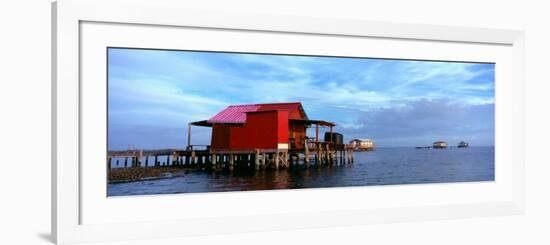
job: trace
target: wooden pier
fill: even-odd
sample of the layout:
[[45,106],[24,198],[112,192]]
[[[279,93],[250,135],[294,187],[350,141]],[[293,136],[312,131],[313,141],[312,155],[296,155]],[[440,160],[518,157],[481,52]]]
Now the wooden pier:
[[311,139],[304,140],[304,146],[301,150],[267,149],[242,150],[238,151],[234,150],[211,150],[209,146],[199,145],[190,145],[184,150],[171,149],[157,150],[143,150],[109,151],[107,159],[107,165],[108,169],[117,168],[144,168],[167,167],[183,167],[216,170],[226,169],[229,170],[239,169],[272,170],[284,169],[302,166],[306,168],[336,165],[352,164],[354,161],[354,150],[352,146],[347,144],[336,144],[329,142],[317,142]]

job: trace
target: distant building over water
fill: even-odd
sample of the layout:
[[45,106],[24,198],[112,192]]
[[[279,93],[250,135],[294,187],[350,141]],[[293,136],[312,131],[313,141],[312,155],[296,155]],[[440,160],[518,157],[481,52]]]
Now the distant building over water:
[[350,143],[355,151],[370,151],[374,150],[375,146],[375,142],[373,140],[369,139],[354,139],[350,141]]
[[438,148],[442,149],[443,148],[447,148],[448,146],[448,145],[446,141],[437,141],[433,143],[433,148]]

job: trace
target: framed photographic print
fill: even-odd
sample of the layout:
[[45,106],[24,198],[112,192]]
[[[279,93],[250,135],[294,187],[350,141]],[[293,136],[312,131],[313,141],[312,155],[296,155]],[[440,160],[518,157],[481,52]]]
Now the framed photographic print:
[[108,179],[107,196],[308,188],[483,181],[494,181],[494,63],[384,59],[372,58],[201,51],[146,49],[107,47],[108,100],[107,113]]
[[523,212],[523,35],[522,31],[282,16],[268,16],[251,13],[225,13],[189,10],[181,3],[135,1],[130,5],[115,1],[66,1],[53,3],[54,48],[53,89],[53,197],[52,232],[57,243],[154,238],[267,230],[518,214]]

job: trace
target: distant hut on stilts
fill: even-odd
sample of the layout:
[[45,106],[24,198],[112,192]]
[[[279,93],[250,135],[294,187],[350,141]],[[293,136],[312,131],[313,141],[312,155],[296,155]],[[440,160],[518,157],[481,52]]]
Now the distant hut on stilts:
[[433,143],[433,148],[436,149],[443,149],[448,147],[448,145],[446,141],[437,141]]
[[375,142],[371,139],[354,139],[350,141],[350,143],[355,151],[373,151],[375,147]]

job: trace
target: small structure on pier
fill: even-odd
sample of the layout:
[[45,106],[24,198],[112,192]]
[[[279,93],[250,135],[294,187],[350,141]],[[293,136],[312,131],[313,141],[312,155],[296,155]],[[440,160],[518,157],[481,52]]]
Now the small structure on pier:
[[325,132],[324,138],[325,142],[332,142],[336,144],[343,144],[343,136],[341,133],[331,132]]
[[375,146],[375,142],[371,139],[354,139],[349,142],[355,151],[370,151],[374,150]]

